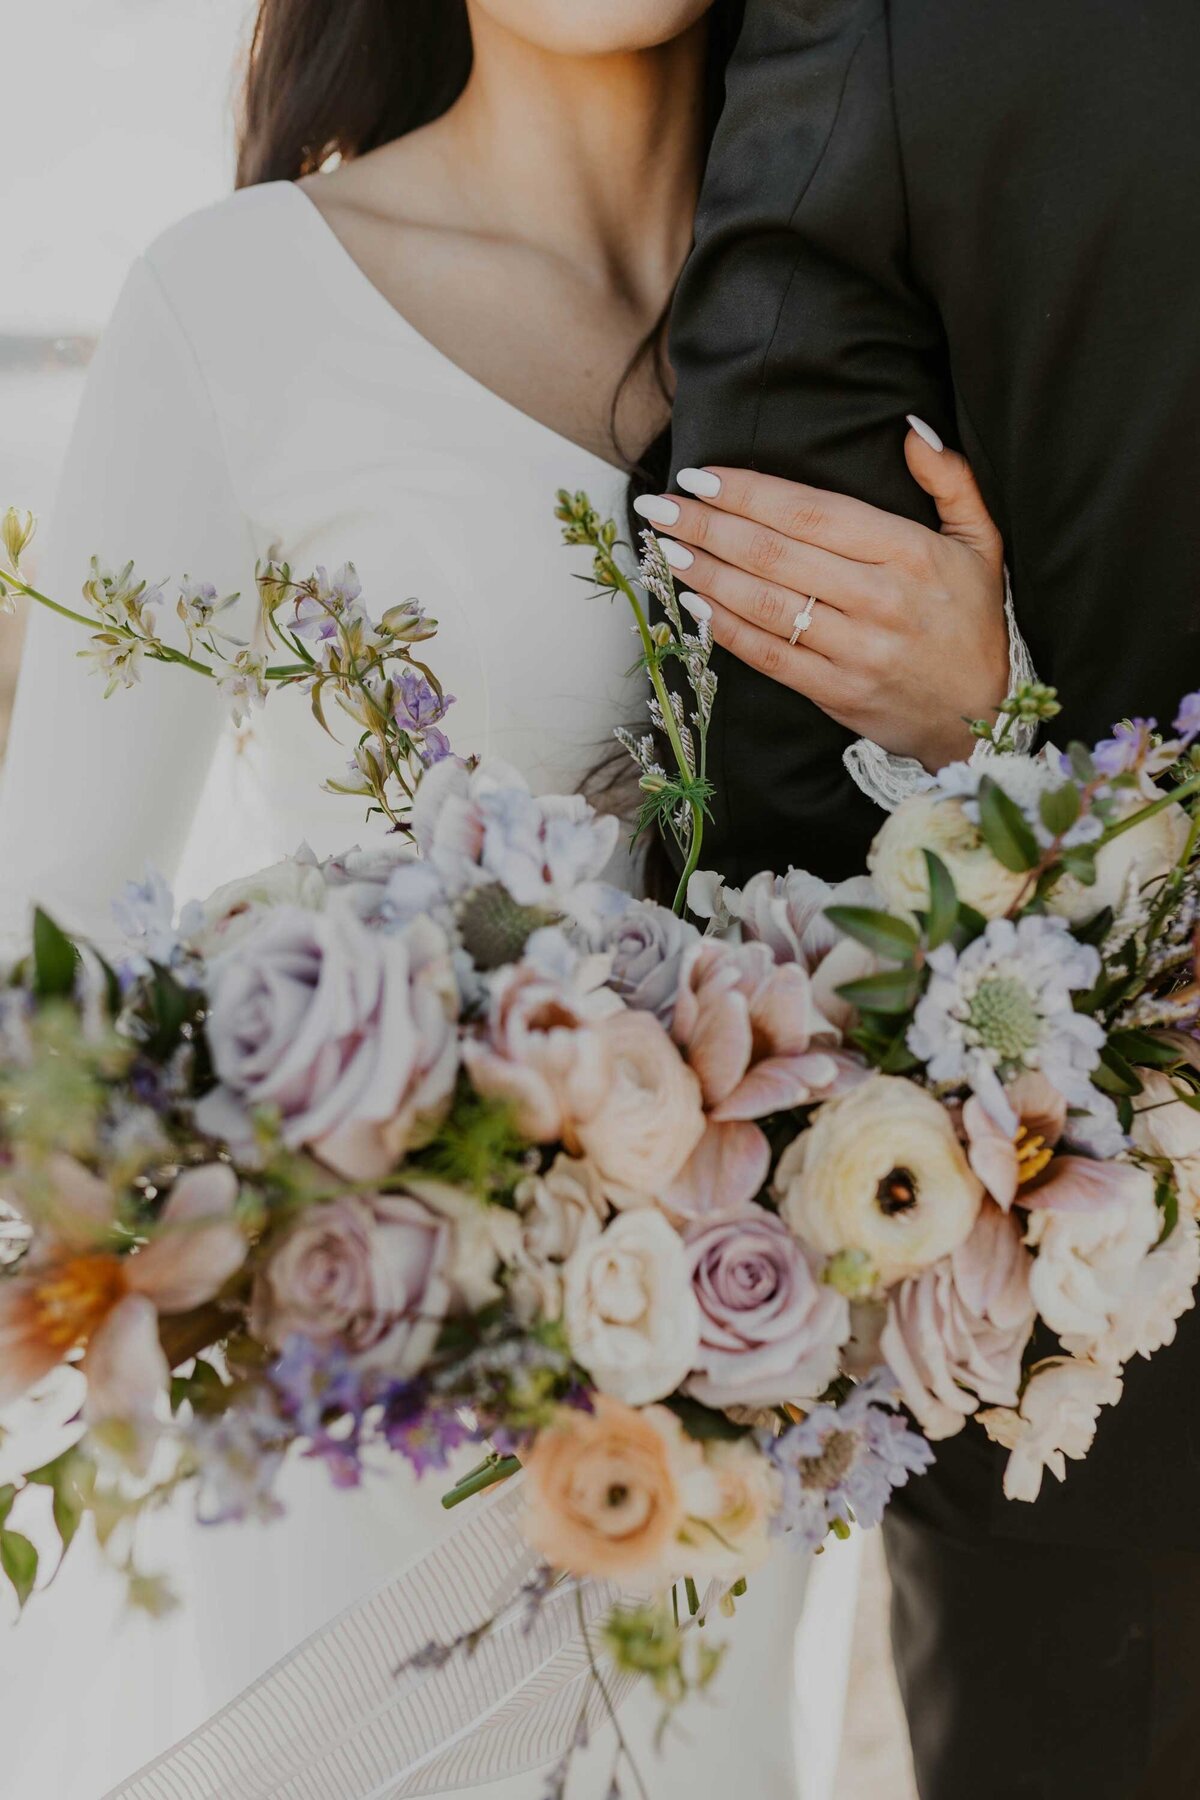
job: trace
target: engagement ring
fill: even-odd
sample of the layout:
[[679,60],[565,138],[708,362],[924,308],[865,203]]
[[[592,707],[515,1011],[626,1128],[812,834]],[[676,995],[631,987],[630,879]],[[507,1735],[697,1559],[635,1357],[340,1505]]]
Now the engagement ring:
[[810,628],[812,622],[816,601],[816,596],[810,596],[806,599],[804,607],[796,614],[793,624],[793,628],[789,640],[790,645],[795,646],[800,636]]

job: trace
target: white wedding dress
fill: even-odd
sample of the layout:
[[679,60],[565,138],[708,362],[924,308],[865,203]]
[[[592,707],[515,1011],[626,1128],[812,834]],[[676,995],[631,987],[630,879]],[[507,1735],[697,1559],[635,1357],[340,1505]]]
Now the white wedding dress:
[[[422,338],[369,283],[300,189],[281,183],[245,192],[169,231],[134,268],[93,367],[38,576],[45,591],[74,604],[93,554],[112,567],[132,557],[147,579],[190,577],[243,593],[243,636],[253,615],[255,558],[284,554],[298,572],[353,559],[373,610],[416,595],[441,622],[429,656],[457,703],[449,722],[456,748],[511,760],[542,790],[570,790],[606,746],[613,723],[638,718],[642,698],[625,673],[635,654],[626,617],[571,578],[586,563],[561,547],[552,512],[557,487],[587,488],[601,507],[619,508],[623,480],[614,469],[486,390]],[[56,1585],[0,1643],[5,1795],[14,1800],[93,1800],[193,1727],[335,1613],[424,1550],[452,1522],[439,1507],[440,1477],[417,1483],[396,1459],[353,1495],[334,1493],[321,1467],[297,1462],[286,1479],[287,1517],[278,1525],[199,1528],[181,1510],[156,1524],[154,1552],[181,1572],[185,1609],[163,1623],[122,1617],[120,1589],[81,1541]],[[320,792],[345,755],[317,729],[301,695],[276,695],[245,734],[231,729],[212,685],[183,671],[147,666],[140,688],[103,700],[103,684],[78,657],[82,633],[39,609],[30,620],[0,808],[0,932],[20,934],[34,897],[66,925],[111,939],[110,899],[151,863],[188,899],[308,843],[326,855],[367,835],[355,802]],[[796,1776],[793,1647],[810,1564],[783,1552],[750,1584],[716,1688],[657,1759],[650,1742],[658,1710],[651,1696],[634,1694],[624,1711],[653,1795],[724,1800],[739,1787],[761,1800],[824,1793]],[[839,1727],[841,1623],[815,1652],[831,1702],[800,1746],[800,1765],[829,1769]],[[586,1754],[570,1792],[581,1797],[607,1791],[609,1744]],[[501,1800],[536,1800],[545,1784],[529,1773],[490,1789]]]

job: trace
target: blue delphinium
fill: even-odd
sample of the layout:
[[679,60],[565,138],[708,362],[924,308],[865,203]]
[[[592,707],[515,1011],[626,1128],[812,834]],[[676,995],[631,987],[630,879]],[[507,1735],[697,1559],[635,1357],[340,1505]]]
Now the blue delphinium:
[[858,1385],[841,1406],[820,1405],[777,1437],[763,1439],[764,1450],[783,1478],[783,1500],[773,1528],[795,1549],[814,1551],[836,1526],[855,1523],[868,1529],[879,1524],[894,1490],[930,1467],[935,1457],[928,1440],[911,1428],[897,1408],[895,1381],[889,1370],[880,1368]]

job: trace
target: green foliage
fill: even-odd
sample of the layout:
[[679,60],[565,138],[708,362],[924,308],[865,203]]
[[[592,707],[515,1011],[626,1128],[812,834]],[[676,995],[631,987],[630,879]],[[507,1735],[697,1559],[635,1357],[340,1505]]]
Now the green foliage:
[[910,963],[920,945],[920,939],[914,927],[906,920],[878,910],[854,906],[833,906],[826,909],[826,916],[839,930],[883,958],[902,963]]
[[48,1487],[52,1493],[53,1518],[64,1556],[70,1547],[84,1514],[90,1507],[95,1490],[96,1464],[78,1445],[73,1445],[49,1463],[30,1473],[26,1479],[30,1484]]
[[1135,1097],[1143,1091],[1143,1084],[1136,1071],[1109,1041],[1100,1052],[1100,1065],[1093,1072],[1092,1079],[1096,1086],[1111,1094]]
[[5,1527],[0,1530],[0,1569],[8,1579],[15,1593],[19,1608],[23,1609],[33,1591],[38,1571],[39,1556],[35,1545],[21,1533]]
[[427,1146],[411,1160],[421,1171],[477,1196],[483,1202],[506,1202],[527,1169],[528,1144],[517,1130],[511,1105],[481,1096],[464,1077],[460,1082],[450,1111]]
[[837,989],[838,995],[863,1013],[887,1015],[908,1014],[915,1006],[921,992],[921,977],[913,967],[903,967],[859,979],[843,985]]
[[1043,824],[1054,838],[1061,838],[1074,826],[1080,817],[1082,802],[1079,787],[1074,783],[1067,783],[1060,787],[1043,793],[1039,802],[1039,812]]
[[925,941],[928,949],[933,950],[950,939],[958,923],[959,903],[953,878],[942,859],[929,849],[924,849],[924,855],[930,891],[930,905],[923,921]]
[[699,1442],[716,1441],[734,1441],[748,1434],[751,1428],[737,1424],[725,1414],[714,1410],[683,1394],[674,1394],[662,1403],[679,1418],[688,1437]]
[[42,909],[38,908],[34,912],[33,933],[33,990],[41,1000],[70,996],[73,992],[79,960],[78,950],[71,940]]
[[979,791],[980,830],[986,844],[998,861],[1010,871],[1021,873],[1032,869],[1039,860],[1038,844],[1032,830],[1018,806],[993,778],[985,776],[981,781]]

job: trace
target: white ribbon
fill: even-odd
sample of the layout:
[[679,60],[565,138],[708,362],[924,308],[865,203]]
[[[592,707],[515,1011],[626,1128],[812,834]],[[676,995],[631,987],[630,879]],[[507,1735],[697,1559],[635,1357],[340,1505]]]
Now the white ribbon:
[[[533,1770],[561,1757],[576,1740],[582,1723],[590,1733],[629,1692],[635,1680],[604,1665],[597,1682],[580,1617],[589,1627],[604,1619],[620,1595],[611,1583],[564,1584],[532,1607],[522,1591],[538,1564],[519,1530],[521,1478],[470,1504],[458,1529],[309,1638],[182,1742],[110,1792],[104,1800],[409,1800]],[[412,1670],[404,1667],[429,1644],[447,1645],[493,1618],[497,1621],[470,1653],[461,1649],[440,1667]]]

